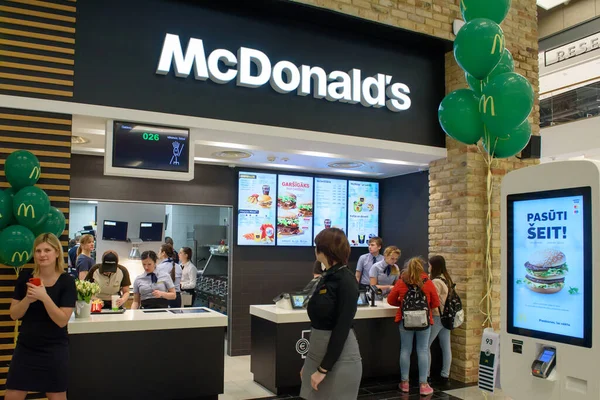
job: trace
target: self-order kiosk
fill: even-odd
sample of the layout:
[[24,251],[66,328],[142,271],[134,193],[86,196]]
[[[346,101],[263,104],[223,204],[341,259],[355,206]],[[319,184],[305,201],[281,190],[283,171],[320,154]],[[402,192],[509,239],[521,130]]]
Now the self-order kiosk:
[[600,272],[594,270],[600,265],[600,163],[582,160],[550,163],[517,170],[508,174],[502,182],[501,213],[502,265],[500,373],[502,390],[514,400],[583,400],[600,398],[600,376],[598,372],[598,361],[600,357],[600,317],[594,318],[594,310],[600,310],[600,285],[594,283],[600,276]]

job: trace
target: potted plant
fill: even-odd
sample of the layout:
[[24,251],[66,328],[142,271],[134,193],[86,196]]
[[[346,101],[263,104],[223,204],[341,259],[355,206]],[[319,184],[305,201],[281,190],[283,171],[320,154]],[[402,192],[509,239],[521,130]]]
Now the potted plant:
[[100,287],[97,283],[93,283],[86,281],[76,280],[77,299],[75,313],[76,318],[89,318],[91,310],[91,305],[90,303],[92,296],[100,292]]

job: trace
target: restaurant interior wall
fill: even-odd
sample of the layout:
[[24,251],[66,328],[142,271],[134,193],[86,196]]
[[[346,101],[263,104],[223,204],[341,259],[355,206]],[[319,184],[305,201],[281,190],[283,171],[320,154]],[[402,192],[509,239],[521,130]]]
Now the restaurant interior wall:
[[83,230],[85,226],[95,226],[97,218],[97,204],[85,202],[78,202],[70,201],[70,210],[69,239],[73,239]]

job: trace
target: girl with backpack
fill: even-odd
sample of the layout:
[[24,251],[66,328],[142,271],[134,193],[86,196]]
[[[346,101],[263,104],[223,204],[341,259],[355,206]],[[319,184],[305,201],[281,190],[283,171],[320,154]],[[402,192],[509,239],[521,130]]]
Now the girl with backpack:
[[401,382],[398,386],[403,393],[409,393],[410,358],[413,346],[413,341],[415,337],[419,370],[420,394],[424,396],[433,393],[433,389],[429,385],[427,381],[427,375],[429,364],[429,338],[433,319],[431,311],[441,305],[434,284],[428,279],[428,275],[424,272],[426,262],[418,257],[414,257],[406,262],[406,269],[391,291],[388,297],[388,303],[393,306],[399,307],[395,320],[399,325],[401,345],[400,358]]
[[429,348],[438,335],[443,357],[443,363],[441,373],[441,382],[444,383],[448,382],[452,359],[450,330],[444,327],[442,323],[441,318],[449,291],[449,287],[453,288],[453,283],[447,270],[444,256],[434,256],[429,259],[430,271],[430,276],[432,281],[435,286],[441,304],[439,308],[433,309],[434,322],[431,328],[431,332],[429,340]]

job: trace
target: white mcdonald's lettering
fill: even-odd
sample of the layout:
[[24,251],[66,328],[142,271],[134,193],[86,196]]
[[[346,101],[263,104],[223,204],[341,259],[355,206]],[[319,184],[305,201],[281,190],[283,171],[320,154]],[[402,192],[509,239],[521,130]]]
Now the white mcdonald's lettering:
[[495,116],[495,111],[494,98],[491,96],[488,97],[484,95],[481,96],[479,107],[479,111],[485,113],[483,114],[487,114],[487,110],[488,102],[491,103],[490,107],[490,111],[492,116]]
[[502,52],[503,46],[503,38],[500,34],[496,34],[494,38],[493,47],[492,46],[491,54],[495,54],[496,46],[498,43],[499,47],[499,53]]
[[31,211],[31,218],[35,218],[35,211],[32,205],[27,205],[23,203],[21,203],[18,208],[17,216],[21,216],[22,211],[23,209],[23,215],[26,217],[28,217],[29,211]]
[[30,180],[32,178],[38,179],[40,175],[40,168],[37,166],[35,166],[32,170],[29,176]]
[[26,261],[29,260],[30,256],[28,252],[27,251],[23,251],[21,252],[14,252],[11,259],[11,262],[15,262],[17,255],[18,257],[20,262]]

